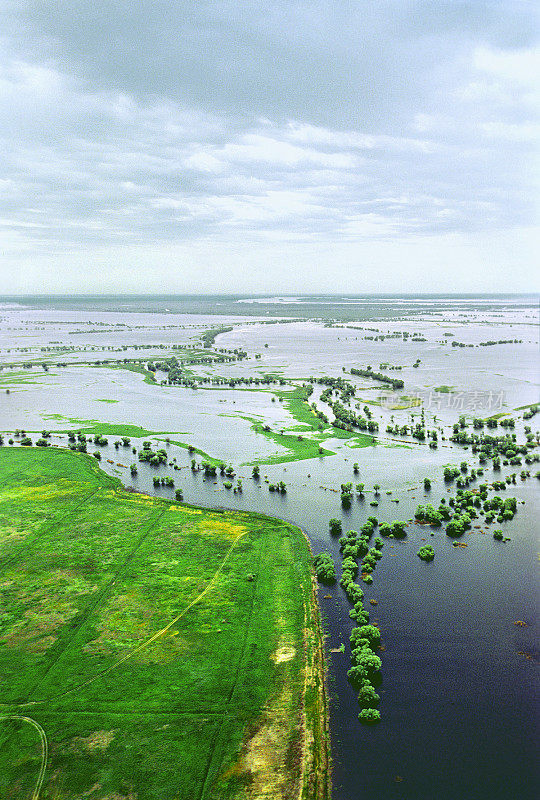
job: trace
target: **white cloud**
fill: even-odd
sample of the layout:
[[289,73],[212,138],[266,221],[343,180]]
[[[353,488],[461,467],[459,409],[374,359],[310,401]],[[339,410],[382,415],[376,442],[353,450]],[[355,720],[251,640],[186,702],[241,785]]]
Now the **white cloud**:
[[473,60],[474,67],[480,71],[517,83],[538,86],[538,77],[540,73],[540,48],[532,48],[509,50],[501,50],[479,45],[474,51]]
[[228,143],[218,152],[225,160],[233,162],[249,162],[259,164],[271,164],[283,167],[294,168],[304,165],[319,166],[324,168],[339,169],[355,168],[357,161],[352,154],[344,152],[327,153],[311,148],[295,146],[285,141],[255,133],[247,133],[235,141]]
[[184,163],[187,168],[199,171],[205,173],[212,173],[214,174],[222,172],[225,168],[225,164],[209,152],[205,152],[204,150],[198,150],[198,151],[189,156],[185,159]]
[[506,123],[508,122],[498,121],[481,123],[481,128],[486,136],[489,138],[506,140],[512,142],[531,142],[537,145],[540,141],[540,124],[528,122],[522,123]]
[[304,144],[317,145],[354,150],[373,150],[378,149],[388,151],[406,151],[433,152],[441,146],[434,142],[406,137],[398,137],[381,134],[376,135],[352,131],[331,130],[312,125],[289,122],[284,132],[290,140]]

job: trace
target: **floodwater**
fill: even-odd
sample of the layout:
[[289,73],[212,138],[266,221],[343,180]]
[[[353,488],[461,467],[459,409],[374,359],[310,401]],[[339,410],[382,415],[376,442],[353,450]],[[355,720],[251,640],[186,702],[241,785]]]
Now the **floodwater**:
[[[4,365],[49,360],[42,347],[80,348],[51,358],[75,366],[0,371],[0,406],[4,430],[62,431],[73,426],[68,419],[134,424],[193,446],[233,464],[244,485],[241,494],[225,489],[221,477],[205,480],[202,471],[192,472],[187,450],[161,441],[180,468],[139,466],[132,480],[126,467],[134,460],[128,447],[113,448],[114,435],[101,451],[103,468],[140,490],[171,498],[174,490],[153,487],[153,475],[172,475],[189,503],[255,510],[289,519],[307,531],[314,553],[327,548],[340,564],[338,543],[328,534],[329,517],[342,517],[344,529],[358,529],[371,513],[383,521],[412,518],[416,506],[448,495],[441,476],[444,463],[479,465],[470,452],[441,439],[437,451],[404,437],[402,448],[384,433],[387,421],[406,422],[421,409],[391,410],[377,404],[370,407],[381,428],[377,446],[357,449],[346,440],[325,440],[324,447],[337,453],[330,457],[261,466],[261,481],[253,482],[248,462],[284,453],[280,446],[252,430],[251,419],[260,419],[275,429],[299,425],[270,392],[151,386],[139,374],[82,363],[104,358],[164,357],[169,350],[134,350],[133,344],[192,344],[201,331],[227,323],[235,329],[218,337],[215,347],[246,350],[251,357],[239,363],[194,366],[196,373],[235,376],[274,373],[289,381],[320,375],[342,375],[342,367],[394,364],[404,369],[389,373],[406,381],[399,394],[422,396],[429,427],[450,424],[462,413],[485,417],[539,401],[537,305],[535,299],[465,299],[460,303],[396,301],[392,313],[379,320],[372,310],[362,317],[360,300],[352,324],[361,328],[326,327],[318,320],[265,325],[277,304],[287,311],[286,298],[274,298],[268,308],[259,302],[237,302],[244,317],[198,315],[167,299],[126,310],[125,303],[109,301],[105,310],[86,299],[82,305],[38,302],[0,308],[0,360]],[[356,695],[347,680],[350,604],[338,585],[319,591],[329,664],[334,800],[492,800],[537,797],[535,706],[538,694],[538,482],[534,477],[523,482],[505,492],[525,502],[505,531],[512,541],[502,544],[475,529],[461,540],[467,547],[455,547],[443,532],[412,524],[404,541],[386,540],[371,586],[365,586],[365,604],[382,632],[381,724],[367,729],[358,723]],[[371,507],[372,492],[346,512],[341,509],[339,485],[348,481],[381,485],[378,508]],[[380,383],[354,378],[361,404],[381,397]],[[470,344],[509,338],[522,342],[484,347],[451,347],[451,339]],[[436,559],[427,565],[415,555],[424,542],[434,545]],[[410,331],[409,342],[395,337],[377,342],[364,336]],[[285,480],[287,495],[269,494],[265,476],[272,482]],[[296,298],[289,316],[298,317],[301,298]],[[423,492],[423,476],[433,479],[430,493]],[[433,391],[441,384],[454,388],[452,394]],[[55,444],[67,444],[64,433],[52,436]],[[539,415],[526,423],[537,431]],[[346,653],[330,653],[344,641]],[[318,317],[326,316],[321,298]],[[496,479],[489,466],[485,479]],[[524,422],[515,426],[520,439]]]

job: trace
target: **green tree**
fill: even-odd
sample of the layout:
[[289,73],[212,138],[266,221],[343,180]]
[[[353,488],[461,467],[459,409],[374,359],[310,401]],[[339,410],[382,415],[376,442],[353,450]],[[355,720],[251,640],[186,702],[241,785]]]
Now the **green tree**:
[[331,583],[335,581],[336,575],[334,563],[332,557],[327,553],[324,552],[317,555],[314,559],[314,567],[317,578],[320,582],[327,583]]
[[361,639],[366,639],[369,641],[371,648],[376,648],[380,646],[381,635],[379,629],[373,625],[364,625],[353,629],[351,633],[351,646],[352,646]]
[[360,723],[367,724],[371,725],[380,722],[381,717],[380,713],[377,709],[369,708],[365,708],[361,710],[358,716]]
[[417,554],[419,558],[425,561],[433,561],[435,554],[432,545],[427,545],[420,548]]
[[374,708],[380,703],[380,697],[368,680],[364,680],[363,685],[358,694],[358,704],[364,708]]

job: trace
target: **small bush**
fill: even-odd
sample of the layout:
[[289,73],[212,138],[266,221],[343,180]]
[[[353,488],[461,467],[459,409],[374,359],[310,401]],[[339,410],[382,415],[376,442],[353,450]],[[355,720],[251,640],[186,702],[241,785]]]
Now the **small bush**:
[[364,708],[374,708],[380,703],[380,697],[371,684],[366,680],[360,690],[358,696],[358,704]]
[[375,724],[380,722],[381,717],[380,713],[377,709],[369,708],[365,708],[358,714],[359,721],[364,724]]
[[433,560],[435,554],[432,545],[427,545],[422,547],[421,547],[417,554],[419,558],[423,560],[428,562]]

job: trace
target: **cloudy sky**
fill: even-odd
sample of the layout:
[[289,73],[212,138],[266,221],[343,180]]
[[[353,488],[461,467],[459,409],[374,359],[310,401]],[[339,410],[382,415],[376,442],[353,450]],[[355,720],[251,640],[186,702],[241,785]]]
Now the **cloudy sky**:
[[539,289],[534,229],[537,218],[540,50],[535,2],[519,0],[129,0],[0,0],[0,292],[141,292],[495,291]]

